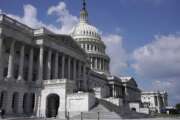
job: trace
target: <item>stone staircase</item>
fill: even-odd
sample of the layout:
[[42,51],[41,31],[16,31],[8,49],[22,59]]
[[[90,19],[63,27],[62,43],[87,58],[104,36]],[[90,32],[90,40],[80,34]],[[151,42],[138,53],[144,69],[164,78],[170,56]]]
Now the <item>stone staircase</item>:
[[83,120],[89,120],[87,119],[93,120],[97,120],[99,117],[101,120],[105,119],[110,120],[116,119],[120,119],[122,118],[121,115],[121,108],[116,106],[116,105],[113,104],[104,100],[99,99],[97,104],[88,112],[84,112],[80,115],[75,116],[70,119],[76,120],[81,119],[82,116]]
[[[80,112],[74,116],[70,117],[70,119],[68,120],[81,120],[81,116],[83,119],[84,120],[98,120],[99,117],[99,120],[113,120],[130,119],[134,119],[147,118],[148,116],[144,114],[140,113],[132,112],[126,109],[124,106],[120,107],[117,106],[112,103],[102,99],[98,99],[97,101],[98,101],[95,106],[93,106],[89,112],[84,112],[81,114]],[[25,118],[9,119],[10,120],[61,120],[63,119],[47,118],[27,118],[23,117]],[[71,112],[70,114],[72,114]]]
[[[136,119],[145,118],[149,117],[148,115],[140,113],[134,112],[132,112],[126,109],[125,106],[119,107],[113,104],[112,103],[102,99],[99,99],[97,104],[88,112],[83,112],[82,115],[83,120],[98,120],[99,117],[100,119],[101,120],[115,120],[120,119],[118,120],[123,119],[133,119],[131,118]],[[81,115],[78,115],[73,117],[69,120],[73,119],[71,120],[79,120],[81,119]]]

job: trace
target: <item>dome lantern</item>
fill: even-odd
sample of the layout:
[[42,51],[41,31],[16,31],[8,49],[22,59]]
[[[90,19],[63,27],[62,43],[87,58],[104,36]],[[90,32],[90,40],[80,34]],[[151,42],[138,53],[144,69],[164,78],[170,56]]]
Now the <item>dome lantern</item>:
[[83,0],[83,5],[82,9],[80,13],[80,23],[88,23],[88,12],[86,8],[86,4],[85,0]]

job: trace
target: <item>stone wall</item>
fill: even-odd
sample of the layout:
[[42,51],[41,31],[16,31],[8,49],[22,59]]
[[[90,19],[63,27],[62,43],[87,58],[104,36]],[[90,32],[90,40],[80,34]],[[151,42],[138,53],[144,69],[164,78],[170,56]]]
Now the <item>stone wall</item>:
[[95,97],[94,95],[90,93],[86,93],[80,92],[81,93],[72,94],[67,96],[67,108],[68,112],[82,112],[89,111],[92,106],[94,106],[95,102]]

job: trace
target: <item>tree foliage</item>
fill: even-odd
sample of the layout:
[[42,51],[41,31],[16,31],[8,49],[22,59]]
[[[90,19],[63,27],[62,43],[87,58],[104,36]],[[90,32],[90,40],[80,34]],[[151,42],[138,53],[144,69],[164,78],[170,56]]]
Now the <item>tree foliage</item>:
[[176,110],[180,111],[180,103],[179,103],[177,104],[176,105]]

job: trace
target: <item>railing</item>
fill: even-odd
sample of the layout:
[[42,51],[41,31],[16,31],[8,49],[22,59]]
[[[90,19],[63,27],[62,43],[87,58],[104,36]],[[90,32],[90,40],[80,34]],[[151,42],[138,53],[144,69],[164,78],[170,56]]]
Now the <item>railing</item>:
[[[47,118],[43,117],[45,118],[36,118],[39,120],[120,120],[121,118],[121,116],[113,113],[111,112],[81,112],[76,116],[71,117],[71,112],[67,112],[67,113],[66,117],[61,119],[60,117],[59,119],[57,115],[57,117]],[[25,118],[24,120],[26,120]]]

